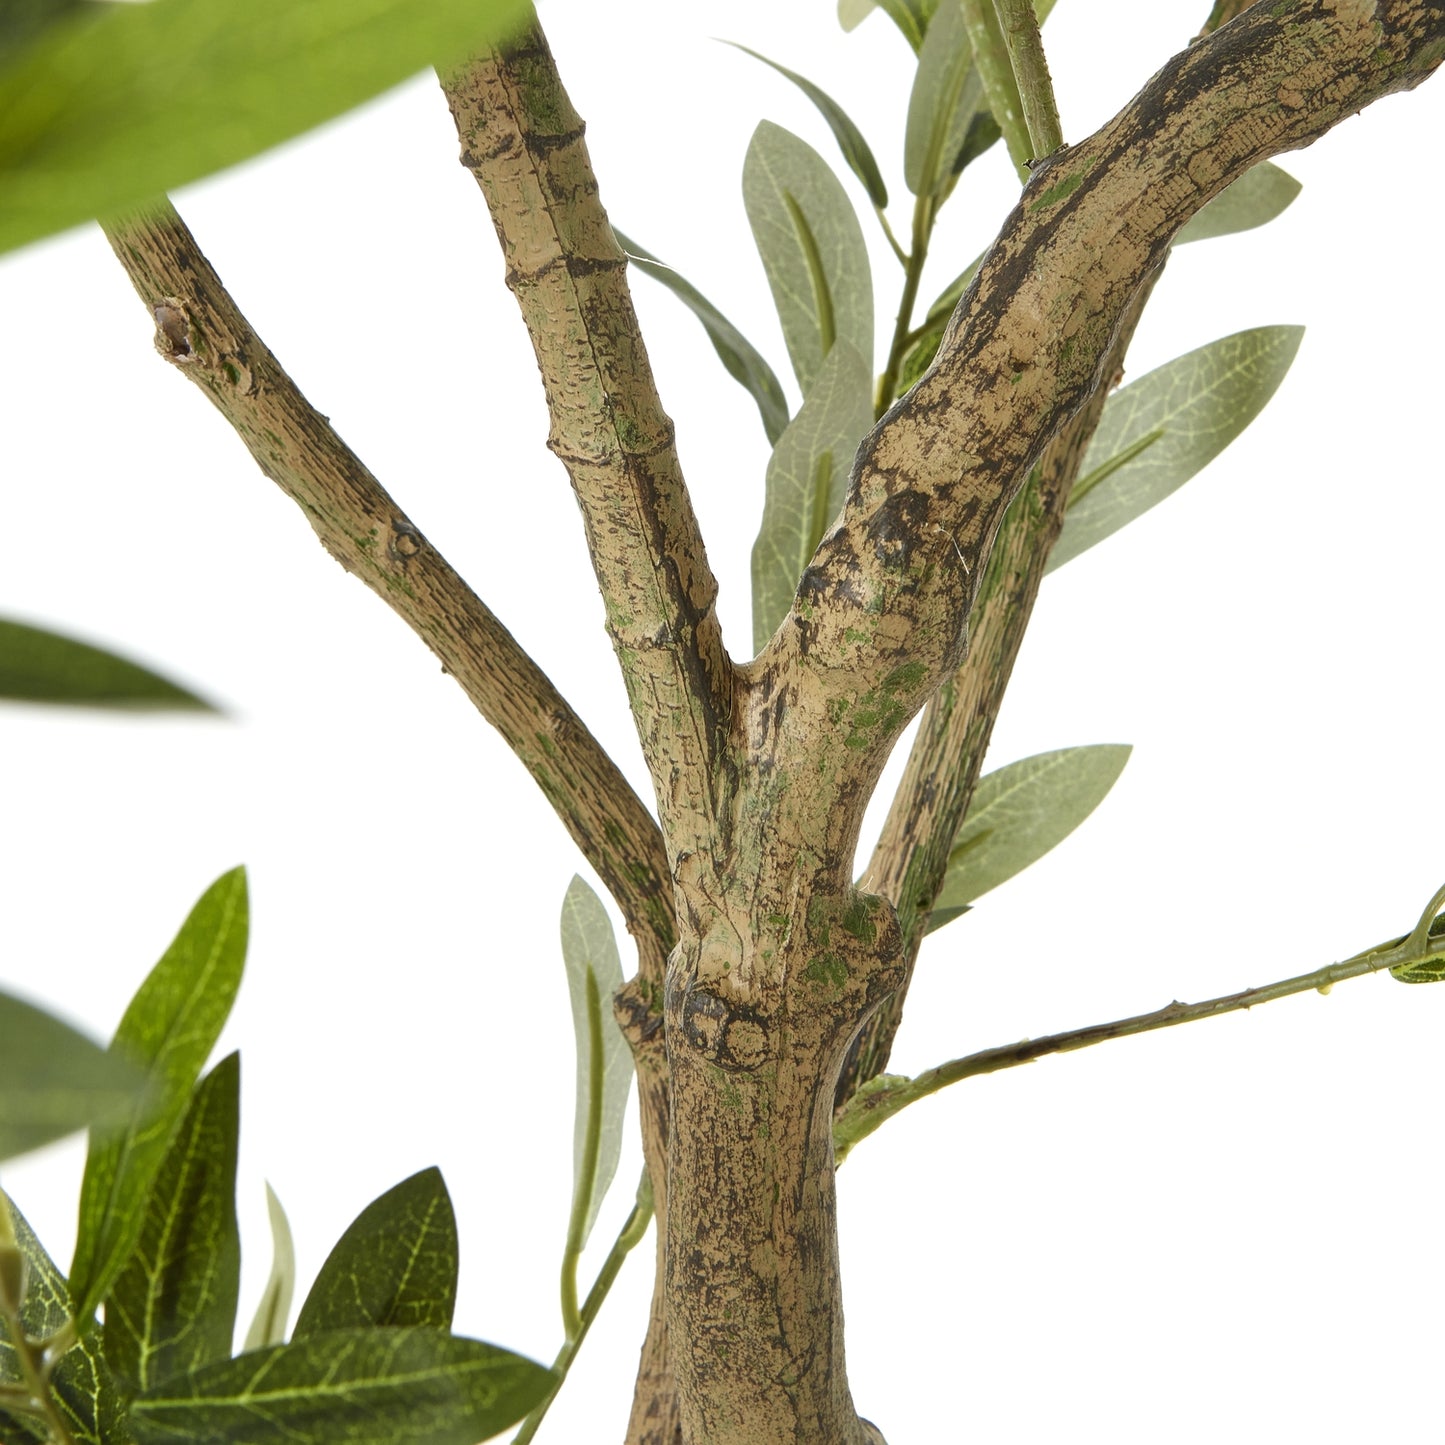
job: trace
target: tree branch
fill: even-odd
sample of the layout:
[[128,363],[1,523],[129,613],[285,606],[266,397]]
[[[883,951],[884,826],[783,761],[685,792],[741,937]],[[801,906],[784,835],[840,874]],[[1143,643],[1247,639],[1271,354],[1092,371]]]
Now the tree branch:
[[611,633],[653,777],[671,858],[706,847],[726,823],[724,740],[731,714],[734,677],[714,609],[717,591],[676,455],[673,427],[659,401],[627,286],[626,262],[602,207],[578,117],[566,94],[539,26],[442,80],[462,144],[462,161],[484,192],[506,260],[508,284],[517,298],[537,356],[551,415],[550,447],[565,464],[579,503]]
[[1098,387],[1121,319],[1181,226],[1206,202],[1260,159],[1310,142],[1367,103],[1426,79],[1445,52],[1445,9],[1424,0],[1296,0],[1253,9],[1171,60],[1115,119],[1086,141],[1040,164],[955,313],[934,366],[862,443],[841,523],[823,542],[803,577],[791,616],[756,664],[795,689],[805,677],[828,698],[830,715],[845,716],[871,694],[888,693],[887,723],[873,729],[854,766],[866,778],[914,713],[959,664],[969,612],[1003,514],[1051,439]]
[[107,238],[157,323],[157,347],[223,414],[264,472],[302,509],[327,551],[382,598],[424,640],[532,775],[622,910],[639,948],[642,972],[659,988],[674,932],[670,881],[658,827],[606,752],[532,659],[420,532],[300,391],[238,309],[180,217],[166,203],[106,226]]

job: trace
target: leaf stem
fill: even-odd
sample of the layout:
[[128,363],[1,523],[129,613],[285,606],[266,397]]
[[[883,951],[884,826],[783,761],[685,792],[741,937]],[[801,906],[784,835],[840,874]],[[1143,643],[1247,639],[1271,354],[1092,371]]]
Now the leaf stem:
[[920,195],[915,200],[912,219],[911,246],[905,265],[905,279],[885,370],[879,380],[875,402],[875,418],[881,418],[894,401],[902,362],[907,350],[913,313],[936,214],[936,201],[932,196]]
[[0,1310],[0,1316],[20,1367],[26,1400],[6,1400],[7,1407],[44,1419],[52,1445],[74,1445],[73,1438],[57,1409],[51,1387],[51,1375],[60,1356],[48,1352],[43,1342],[34,1341],[26,1334],[18,1310]]
[[1061,126],[1033,0],[995,0],[1005,39],[1034,159],[1041,159],[1056,152],[1063,143]]
[[[1399,967],[1445,954],[1445,931],[1418,942],[1419,928],[1414,933],[1361,952],[1346,960],[1260,988],[1253,988],[1193,1004],[1174,1002],[1149,1013],[989,1049],[947,1062],[910,1079],[881,1074],[871,1090],[866,1084],[839,1113],[834,1124],[835,1156],[840,1163],[852,1147],[905,1107],[962,1080],[1031,1062],[1047,1055],[1076,1050],[1107,1041],[1233,1012],[1312,990],[1327,992],[1338,982]],[[1445,898],[1445,888],[1436,897],[1423,920],[1425,932]]]
[[899,262],[906,271],[909,263],[909,258],[896,237],[882,207],[875,205],[874,210],[888,242]]
[[533,1439],[541,1422],[565,1382],[568,1371],[621,1269],[627,1255],[643,1238],[653,1215],[653,1199],[649,1175],[644,1169],[638,1189],[635,1203],[580,1310],[577,1331],[569,1335],[554,1361],[553,1370],[558,1378],[550,1391],[525,1419],[511,1445],[525,1445]]
[[582,1156],[576,1179],[567,1239],[561,1267],[561,1301],[565,1335],[570,1341],[583,1327],[578,1305],[577,1268],[586,1239],[597,1175],[603,1119],[605,1061],[600,992],[595,973],[589,963],[585,979],[588,1033],[588,1107]]

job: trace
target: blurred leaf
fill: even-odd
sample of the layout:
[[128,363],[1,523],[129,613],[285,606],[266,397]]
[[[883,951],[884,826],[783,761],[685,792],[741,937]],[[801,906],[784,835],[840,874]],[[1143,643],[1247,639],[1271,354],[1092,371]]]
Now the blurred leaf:
[[1093,745],[1043,753],[1016,762],[982,777],[952,848],[944,884],[935,903],[935,910],[965,906],[1031,865],[1065,839],[1097,807],[1119,777],[1132,749],[1126,745]]
[[146,1390],[166,1378],[231,1356],[235,1328],[240,1272],[240,1245],[235,1206],[240,1080],[239,1056],[232,1052],[199,1085],[153,1187],[137,1245],[106,1299],[103,1348],[110,1367],[132,1392]]
[[743,167],[743,193],[748,216],[772,292],[793,366],[806,398],[835,339],[846,340],[871,364],[873,352],[873,303],[869,260],[858,219],[839,181],[818,153],[792,133],[764,120],[755,131]]
[[98,4],[87,21],[51,27],[0,75],[0,250],[7,250],[73,225],[151,200],[164,192],[246,159],[368,100],[437,61],[450,62],[525,22],[531,7],[520,0],[319,0],[250,0],[245,4],[219,4],[214,0],[154,0],[144,4]]
[[[125,1439],[120,1424],[123,1403],[102,1354],[98,1331],[86,1334],[61,1357],[54,1374],[54,1392],[61,1413],[77,1445],[112,1445]],[[8,1207],[14,1236],[28,1264],[28,1286],[21,1313],[21,1326],[31,1339],[46,1339],[58,1333],[73,1316],[67,1284],[14,1202],[0,1190],[0,1207]],[[0,1410],[0,1439],[7,1445],[48,1445],[47,1432],[24,1417],[13,1417]],[[20,1384],[24,1378],[4,1322],[0,1320],[0,1384]]]
[[973,116],[983,102],[983,91],[964,24],[962,8],[955,0],[948,0],[939,9],[923,41],[909,102],[905,133],[904,163],[905,181],[915,195],[933,195],[951,178],[952,164],[962,152]]
[[0,698],[36,702],[118,708],[217,711],[211,704],[146,669],[116,655],[63,635],[13,621],[0,619]]
[[789,611],[802,575],[820,540],[843,505],[851,465],[860,441],[873,425],[871,370],[854,348],[842,340],[831,350],[800,412],[780,439],[767,466],[763,520],[752,553],[753,640],[755,653],[760,652]]
[[614,235],[634,266],[672,291],[700,320],[715,350],[729,374],[752,395],[757,405],[770,443],[775,443],[788,424],[789,414],[786,398],[775,374],[761,355],[719,310],[677,272],[614,228]]
[[90,18],[93,8],[88,0],[0,0],[0,66],[7,65],[17,57],[22,50],[58,22]]
[[[1406,984],[1421,984],[1445,981],[1445,955],[1437,955],[1406,964],[1390,970],[1392,977]],[[1438,938],[1445,934],[1445,913],[1434,918],[1427,932],[1427,938]]]
[[0,993],[0,1037],[6,1042],[0,1054],[0,1160],[20,1154],[93,1124],[112,1124],[124,1119],[142,1102],[147,1076],[126,1059],[111,1054],[50,1014],[8,994]]
[[862,22],[875,7],[886,12],[908,41],[912,49],[917,52],[921,46],[931,18],[938,6],[939,0],[838,0],[838,15],[841,27],[849,32]]
[[273,1240],[273,1256],[271,1272],[246,1337],[244,1350],[251,1351],[284,1342],[295,1285],[296,1268],[292,1235],[287,1217],[278,1197],[268,1182],[266,1188],[269,1221]]
[[925,933],[931,933],[936,931],[971,910],[971,904],[951,907],[936,907],[929,913]]
[[451,1202],[439,1169],[428,1168],[406,1179],[368,1205],[346,1231],[327,1258],[300,1311],[293,1334],[293,1341],[324,1331],[365,1327],[414,1326],[450,1331],[454,1311],[459,1256],[456,1223]]
[[555,1376],[538,1364],[491,1345],[426,1328],[367,1328],[326,1331],[289,1344],[267,1347],[174,1379],[132,1402],[127,1422],[137,1445],[166,1445],[202,1441],[209,1445],[474,1445],[520,1419],[553,1386]]
[[580,877],[574,876],[565,895],[561,916],[561,939],[577,1048],[573,1222],[578,1252],[586,1242],[620,1159],[622,1124],[633,1072],[632,1054],[612,1013],[612,999],[624,981],[611,921],[596,894]]
[[1071,494],[1063,528],[1045,570],[1052,571],[1126,525],[1182,486],[1237,437],[1262,410],[1288,372],[1304,333],[1300,326],[1270,326],[1236,333],[1184,355],[1122,388],[1109,398]]
[[846,32],[854,29],[874,10],[876,0],[838,0],[837,12],[840,25]]
[[152,1082],[150,1095],[121,1128],[92,1134],[81,1191],[77,1244],[70,1280],[82,1327],[86,1326],[133,1250],[144,1222],[150,1190],[187,1111],[194,1086],[229,1013],[242,975],[249,927],[245,872],[238,867],[219,878],[196,904],[174,940],[127,1007],[110,1050],[143,1066]]
[[1302,189],[1301,184],[1281,168],[1267,161],[1254,166],[1201,209],[1175,237],[1175,245],[1246,231],[1265,224],[1280,215],[1294,200]]
[[840,148],[847,165],[864,186],[873,204],[881,210],[889,204],[886,186],[873,154],[860,130],[838,103],[819,87],[804,77],[746,46],[732,42],[724,42],[770,67],[788,79],[808,97],[824,118]]

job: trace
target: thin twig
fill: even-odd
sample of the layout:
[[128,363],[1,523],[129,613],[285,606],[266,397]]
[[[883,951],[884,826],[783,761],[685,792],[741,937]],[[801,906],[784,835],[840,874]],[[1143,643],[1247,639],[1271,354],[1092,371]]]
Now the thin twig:
[[1032,0],[995,0],[1006,43],[1032,151],[1032,158],[1041,159],[1053,154],[1063,143],[1060,120]]

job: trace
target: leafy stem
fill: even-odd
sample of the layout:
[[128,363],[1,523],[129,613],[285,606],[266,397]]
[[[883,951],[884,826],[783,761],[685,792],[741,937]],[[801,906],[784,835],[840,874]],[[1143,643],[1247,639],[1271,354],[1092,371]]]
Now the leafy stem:
[[880,419],[896,397],[900,368],[908,347],[913,313],[937,210],[937,200],[927,194],[916,197],[913,211],[910,250],[906,258],[904,283],[885,370],[879,380],[875,402],[875,416]]
[[45,1422],[52,1445],[74,1445],[73,1438],[57,1408],[51,1386],[51,1375],[63,1352],[48,1348],[46,1342],[33,1340],[26,1334],[17,1309],[0,1309],[0,1317],[13,1348],[23,1377],[23,1387],[5,1402],[8,1408],[38,1417]]
[[893,252],[906,271],[909,264],[909,257],[898,241],[887,218],[886,213],[883,208],[875,205],[874,209],[885,236]]
[[569,1341],[578,1336],[583,1327],[577,1296],[577,1267],[585,1241],[596,1182],[603,1124],[605,1058],[600,990],[594,970],[589,965],[585,977],[587,1023],[590,1045],[588,1052],[588,1109],[581,1166],[576,1184],[561,1272],[561,1299],[565,1333]]
[[567,1339],[555,1359],[552,1369],[557,1378],[552,1388],[525,1419],[511,1445],[525,1445],[533,1439],[540,1424],[565,1382],[569,1369],[598,1314],[629,1253],[644,1237],[655,1210],[649,1176],[644,1169],[637,1191],[636,1201],[579,1312],[576,1331],[569,1330]]
[[940,1065],[912,1078],[884,1074],[864,1085],[838,1114],[834,1125],[835,1157],[840,1163],[854,1145],[908,1105],[965,1079],[1028,1063],[1048,1055],[1076,1050],[1103,1042],[1241,1010],[1311,990],[1328,993],[1335,983],[1445,955],[1445,932],[1431,926],[1445,900],[1444,887],[1434,897],[1414,932],[1317,970],[1271,984],[1191,1004],[1175,1001],[1150,1013],[987,1049]]
[[1002,25],[1033,156],[1037,160],[1052,154],[1063,144],[1061,126],[1034,7],[1033,0],[995,0]]

